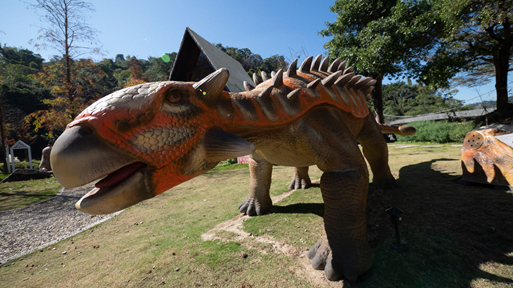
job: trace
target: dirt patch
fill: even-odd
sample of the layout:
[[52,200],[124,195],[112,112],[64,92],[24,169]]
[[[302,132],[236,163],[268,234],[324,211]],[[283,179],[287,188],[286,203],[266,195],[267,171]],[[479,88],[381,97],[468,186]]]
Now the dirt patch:
[[[251,218],[252,217],[241,213],[235,217],[219,224],[210,230],[203,234],[201,236],[204,241],[210,241],[215,240],[228,241],[225,237],[218,235],[219,231],[225,231],[236,234],[236,240],[242,244],[248,246],[250,249],[250,243],[263,243],[271,246],[273,253],[286,255],[294,258],[302,267],[298,269],[295,272],[297,276],[312,283],[316,287],[340,287],[340,281],[336,282],[328,281],[325,276],[324,271],[314,270],[311,266],[311,262],[306,255],[307,251],[303,251],[303,249],[280,241],[278,241],[267,235],[261,235],[257,236],[243,230],[243,222]],[[281,201],[296,192],[298,190],[289,190],[278,196],[272,198],[273,203],[277,203]],[[263,249],[261,252],[266,253]]]

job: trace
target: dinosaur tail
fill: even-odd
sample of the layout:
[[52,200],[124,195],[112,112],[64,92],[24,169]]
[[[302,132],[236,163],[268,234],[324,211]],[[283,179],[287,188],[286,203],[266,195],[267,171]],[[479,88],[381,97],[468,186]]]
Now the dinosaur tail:
[[380,124],[381,130],[383,134],[391,133],[403,136],[407,136],[412,135],[416,133],[416,129],[414,127],[410,126],[401,126]]

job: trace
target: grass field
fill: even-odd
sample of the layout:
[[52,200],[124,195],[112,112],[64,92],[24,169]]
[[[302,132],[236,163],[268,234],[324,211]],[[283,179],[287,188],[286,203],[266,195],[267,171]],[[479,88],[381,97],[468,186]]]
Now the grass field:
[[61,185],[53,178],[43,179],[26,181],[14,182],[0,183],[0,212],[23,207],[48,199],[56,195],[61,187]]
[[[304,253],[320,236],[323,208],[319,187],[297,191],[277,204],[272,214],[250,218],[242,222],[244,236],[227,231],[216,231],[217,240],[203,241],[201,236],[217,225],[230,220],[239,215],[237,206],[245,198],[249,183],[248,168],[222,171],[202,175],[159,196],[129,208],[119,215],[89,230],[41,250],[3,264],[0,269],[0,283],[5,287],[271,287],[513,287],[513,192],[481,186],[464,186],[457,181],[461,173],[459,148],[444,145],[439,147],[390,148],[390,167],[402,188],[389,191],[377,191],[370,184],[368,202],[368,231],[370,244],[375,250],[375,265],[355,283],[325,281],[322,274],[309,268]],[[391,205],[405,211],[400,228],[403,241],[408,245],[409,251],[399,254],[390,247],[395,238],[393,228],[384,210]],[[273,197],[285,191],[292,174],[292,168],[275,166],[271,191]],[[312,168],[310,173],[313,180],[319,179],[322,172]]]

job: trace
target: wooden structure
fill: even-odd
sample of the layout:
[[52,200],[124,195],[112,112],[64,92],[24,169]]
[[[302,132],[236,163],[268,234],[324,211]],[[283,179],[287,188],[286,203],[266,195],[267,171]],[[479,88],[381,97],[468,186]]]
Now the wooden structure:
[[169,80],[182,81],[192,81],[196,82],[218,69],[225,68],[231,73],[228,81],[224,89],[229,92],[239,92],[244,91],[243,80],[254,86],[252,79],[248,75],[240,63],[197,34],[187,26]]

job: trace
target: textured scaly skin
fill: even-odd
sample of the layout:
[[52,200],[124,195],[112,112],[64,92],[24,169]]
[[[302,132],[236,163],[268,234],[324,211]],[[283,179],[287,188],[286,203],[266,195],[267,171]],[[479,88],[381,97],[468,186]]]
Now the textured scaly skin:
[[[82,211],[94,214],[110,213],[159,194],[214,167],[220,160],[251,154],[251,191],[268,189],[272,164],[299,167],[317,165],[324,173],[321,179],[321,189],[326,207],[324,216],[325,230],[320,241],[308,254],[315,269],[324,269],[328,278],[332,281],[344,276],[354,281],[372,265],[372,252],[367,242],[365,212],[368,182],[367,166],[356,141],[363,145],[363,151],[373,171],[375,184],[379,187],[391,187],[394,181],[388,166],[388,151],[379,127],[369,113],[365,99],[373,89],[374,80],[357,76],[337,58],[328,69],[328,59],[321,60],[320,55],[314,59],[309,56],[297,71],[295,60],[285,75],[281,70],[271,79],[264,81],[249,91],[238,93],[221,92],[228,79],[228,71],[220,69],[198,83],[170,81],[144,84],[121,90],[103,98],[82,112],[56,142],[51,155],[52,165],[57,180],[66,187],[76,187],[109,175],[97,184],[97,188],[86,195],[75,205]],[[270,206],[266,199],[259,199],[260,204]]]

